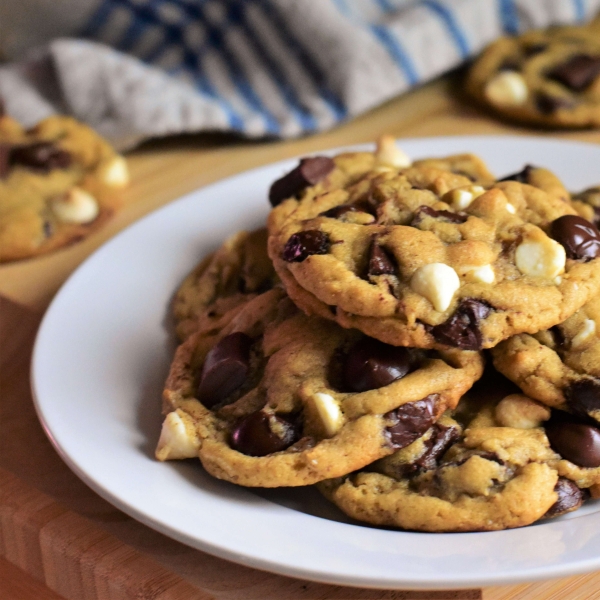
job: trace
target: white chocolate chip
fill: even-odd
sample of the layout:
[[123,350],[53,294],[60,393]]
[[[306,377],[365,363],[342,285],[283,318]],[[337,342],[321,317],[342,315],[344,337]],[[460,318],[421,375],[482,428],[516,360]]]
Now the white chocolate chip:
[[512,204],[507,202],[506,205],[506,210],[511,214],[516,214],[516,209]]
[[473,200],[485,193],[485,189],[481,186],[475,185],[467,188],[451,190],[450,195],[450,200],[453,206],[458,210],[465,210],[473,201]]
[[525,239],[516,249],[515,258],[517,268],[525,275],[553,279],[564,272],[566,261],[566,253],[563,246],[540,231],[534,232],[531,237]]
[[556,285],[560,285],[562,282],[562,277],[559,275],[560,276],[556,276],[553,281]]
[[83,224],[91,222],[98,216],[99,210],[98,204],[94,197],[86,191],[77,187],[73,187],[64,195],[54,199],[51,203],[52,210],[58,219],[64,223],[79,224]]
[[198,451],[200,447],[200,441],[197,435],[194,423],[190,416],[181,410],[177,410],[168,414],[163,422],[160,436],[155,453],[157,459],[161,461],[194,458],[198,456]]
[[339,430],[343,422],[343,416],[339,404],[330,394],[318,392],[311,397],[313,405],[327,435],[331,437]]
[[389,135],[383,135],[378,139],[375,155],[377,162],[389,166],[397,168],[405,168],[411,166],[412,162],[409,156],[397,146],[394,138]]
[[466,275],[467,279],[474,282],[490,284],[494,283],[495,279],[495,273],[492,265],[486,265],[481,266],[477,267],[465,267]]
[[594,320],[590,319],[586,319],[578,333],[573,337],[571,344],[571,349],[575,349],[582,346],[596,335],[596,324]]
[[126,186],[129,182],[129,175],[127,163],[124,157],[117,155],[99,165],[97,175],[100,180],[105,184],[109,186],[118,188]]
[[523,76],[519,72],[507,70],[501,72],[487,83],[484,90],[484,94],[489,101],[493,104],[504,106],[518,106],[525,103],[529,94],[527,84]]
[[533,400],[525,395],[516,393],[507,396],[500,401],[495,409],[495,418],[499,424],[505,427],[510,427],[522,429],[530,429],[541,426],[542,422],[549,419],[551,413],[549,408]]
[[455,270],[451,267],[443,263],[432,263],[418,268],[411,279],[410,286],[417,293],[423,296],[432,303],[435,309],[440,312],[444,312],[451,304],[456,292],[460,287],[460,280]]

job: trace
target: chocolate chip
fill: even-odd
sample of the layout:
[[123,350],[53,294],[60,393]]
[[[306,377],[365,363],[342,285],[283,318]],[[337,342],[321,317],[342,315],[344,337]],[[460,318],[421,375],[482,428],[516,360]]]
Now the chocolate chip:
[[68,168],[71,164],[71,154],[50,142],[37,142],[29,145],[16,146],[12,148],[10,160],[12,164],[20,165],[47,172],[53,169],[63,169]]
[[435,326],[425,326],[438,343],[467,350],[477,350],[481,349],[482,341],[482,336],[478,326],[480,320],[487,318],[492,310],[492,307],[487,303],[483,301],[471,298],[462,299],[455,312],[447,321]]
[[355,206],[347,204],[343,204],[332,208],[318,215],[330,218],[336,218],[336,219],[341,217],[349,212],[357,212],[357,208]]
[[370,249],[369,254],[368,275],[375,276],[389,274],[394,274],[396,270],[395,266],[395,262],[393,259],[384,248],[377,244],[376,240],[373,239]]
[[547,77],[561,83],[570,89],[576,91],[581,91],[588,87],[600,73],[600,57],[583,54],[579,54],[572,57],[566,62],[547,73]]
[[423,435],[432,425],[436,416],[436,407],[438,398],[438,394],[432,394],[419,401],[407,403],[388,413],[385,416],[391,423],[386,429],[389,440],[393,448],[397,450],[405,447]]
[[286,199],[295,196],[310,185],[314,185],[326,177],[335,167],[334,161],[330,158],[322,156],[301,159],[300,164],[293,170],[273,183],[269,191],[269,200],[273,208]]
[[407,348],[392,346],[371,338],[363,337],[349,351],[343,359],[342,378],[344,390],[352,392],[362,392],[380,388],[386,386],[403,377],[410,371],[412,365],[411,354]]
[[550,232],[551,237],[560,243],[565,249],[568,258],[587,261],[591,260],[600,256],[600,232],[597,227],[584,218],[574,215],[566,215],[557,219],[551,223]]
[[558,496],[557,500],[550,508],[544,516],[546,518],[556,517],[577,509],[582,505],[584,498],[584,493],[574,482],[564,477],[559,477],[554,489]]
[[0,144],[0,178],[4,178],[8,175],[10,168],[10,162],[11,146],[7,144]]
[[427,216],[448,222],[460,224],[466,222],[468,218],[468,216],[444,210],[436,210],[428,206],[424,205],[418,208],[410,224],[412,226],[418,226],[423,219],[424,216]]
[[459,431],[457,427],[447,427],[438,423],[432,427],[432,434],[430,438],[426,443],[427,449],[414,463],[415,467],[421,470],[430,470],[436,468],[439,460],[453,443],[457,440],[460,435]]
[[600,429],[571,417],[565,413],[561,414],[557,412],[550,420],[545,423],[546,434],[553,450],[566,459],[579,466],[587,468],[595,468],[600,466]]
[[285,450],[300,438],[297,424],[288,419],[259,410],[244,418],[234,429],[231,434],[231,447],[235,450],[246,455],[259,457]]
[[529,58],[541,53],[547,49],[548,45],[544,43],[534,43],[523,48],[523,52],[525,57]]
[[569,407],[574,413],[585,417],[594,411],[600,410],[600,381],[595,379],[585,379],[576,381],[564,390],[564,394]]
[[541,113],[547,115],[555,113],[558,110],[562,108],[572,108],[576,105],[573,99],[551,95],[540,92],[535,95],[536,106]]
[[506,176],[503,178],[498,180],[499,182],[506,181],[515,181],[521,183],[528,184],[531,173],[532,170],[538,168],[532,165],[526,165],[522,171]]
[[593,210],[594,214],[592,218],[592,221],[595,226],[598,227],[600,226],[600,207],[593,207]]
[[249,336],[241,332],[237,332],[224,337],[209,351],[204,362],[197,391],[197,399],[208,408],[212,408],[223,401],[244,384],[250,367],[250,352],[252,340]]
[[285,261],[290,262],[302,262],[311,255],[323,255],[328,253],[330,246],[329,236],[325,233],[317,230],[305,230],[292,235],[288,240],[284,248],[282,256]]

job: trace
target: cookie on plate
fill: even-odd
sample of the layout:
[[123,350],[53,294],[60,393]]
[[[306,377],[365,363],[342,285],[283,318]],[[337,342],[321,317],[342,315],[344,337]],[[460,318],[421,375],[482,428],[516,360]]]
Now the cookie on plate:
[[156,454],[160,460],[198,456],[208,472],[218,478],[252,487],[299,486],[346,474],[411,443],[423,434],[444,411],[455,406],[460,396],[481,376],[483,361],[479,353],[459,350],[425,351],[390,346],[316,317],[309,317],[298,311],[279,287],[251,299],[216,336],[207,336],[201,331],[192,334],[177,350],[164,393],[164,410],[166,416]]
[[121,204],[120,191],[128,182],[128,172],[125,160],[102,138],[90,128],[69,117],[53,116],[42,121],[32,129],[25,130],[5,113],[0,116],[0,263],[41,255],[80,240],[103,224]]
[[579,508],[600,480],[600,438],[591,449],[584,441],[574,443],[579,453],[574,457],[577,461],[594,453],[594,467],[580,466],[561,455],[567,444],[553,441],[569,434],[569,425],[549,419],[551,410],[512,390],[493,376],[493,384],[482,379],[463,399],[454,413],[448,412],[421,438],[410,445],[356,473],[319,483],[318,488],[350,517],[376,525],[431,532],[485,531],[525,526],[543,518],[555,517]]
[[289,296],[302,310],[359,330],[389,344],[428,348],[450,346],[471,349],[489,348],[517,332],[535,332],[563,321],[583,305],[600,287],[600,253],[564,250],[577,243],[581,223],[568,199],[514,179],[498,182],[487,189],[460,175],[425,165],[387,172],[371,171],[350,185],[327,191],[322,187],[307,188],[299,199],[289,198],[274,208],[269,215],[269,254]]
[[500,115],[526,123],[554,127],[600,127],[600,32],[597,23],[589,26],[556,28],[545,31],[532,31],[517,37],[500,38],[489,46],[471,67],[466,84],[467,91],[475,98]]
[[278,280],[267,252],[267,232],[264,228],[249,232],[243,231],[235,234],[226,240],[220,248],[200,262],[184,280],[176,292],[173,303],[173,313],[176,323],[177,336],[182,341],[199,328],[208,334],[216,333],[234,316],[236,307],[240,306],[255,296],[272,288]]

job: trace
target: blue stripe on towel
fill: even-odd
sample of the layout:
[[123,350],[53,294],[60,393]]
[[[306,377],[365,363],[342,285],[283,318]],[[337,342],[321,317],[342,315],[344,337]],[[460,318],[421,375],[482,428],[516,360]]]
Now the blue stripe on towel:
[[515,6],[513,0],[499,0],[500,19],[504,32],[510,34],[517,34],[519,31],[519,20],[517,11]]
[[450,8],[435,0],[422,0],[422,3],[438,15],[443,22],[455,43],[463,60],[468,57],[470,53],[469,44],[465,33],[461,28],[454,14]]
[[573,0],[575,10],[576,20],[580,22],[585,21],[586,15],[585,0]]

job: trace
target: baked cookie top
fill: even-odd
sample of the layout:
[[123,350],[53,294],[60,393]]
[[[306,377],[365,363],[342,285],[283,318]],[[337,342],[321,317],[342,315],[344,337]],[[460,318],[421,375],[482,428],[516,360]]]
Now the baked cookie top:
[[586,26],[555,28],[544,31],[531,31],[520,36],[500,38],[488,47],[470,69],[466,83],[467,91],[478,100],[500,115],[523,122],[554,127],[584,127],[600,125],[600,29],[597,22]]
[[[354,327],[389,344],[422,347],[454,346],[466,349],[489,348],[518,331],[536,332],[565,320],[586,302],[600,287],[600,233],[577,215],[567,197],[557,191],[563,185],[548,171],[530,168],[539,187],[520,182],[514,175],[487,188],[472,183],[468,178],[427,165],[387,171],[372,170],[347,186],[334,186],[332,182],[338,171],[337,156],[330,178],[277,205],[268,216],[269,254],[290,298],[305,312],[336,320],[345,327]],[[575,250],[576,238],[588,248]],[[556,192],[543,191],[539,180]],[[345,154],[339,159],[346,163],[353,159]],[[586,241],[578,236],[585,229]]]
[[105,222],[121,203],[120,190],[129,182],[126,161],[100,136],[88,127],[69,117],[53,116],[44,120],[32,129],[25,130],[5,113],[0,118],[0,262],[22,259],[46,253],[81,239]]
[[267,252],[267,231],[263,228],[251,232],[241,231],[228,238],[221,247],[201,261],[184,280],[176,292],[173,302],[173,313],[176,323],[177,336],[182,341],[199,328],[207,334],[217,333],[235,313],[235,308],[240,306],[255,296],[272,288],[278,280]]
[[316,317],[309,317],[297,310],[281,289],[276,288],[251,299],[215,337],[194,332],[177,350],[164,393],[165,422],[156,453],[159,460],[198,456],[210,474],[240,485],[266,487],[306,485],[350,472],[409,444],[423,434],[481,375],[483,362],[480,353],[456,350],[426,351],[389,346]]
[[[577,509],[590,494],[595,494],[600,477],[599,462],[592,468],[578,466],[562,456],[567,444],[554,441],[569,434],[564,424],[553,422],[549,409],[505,385],[496,377],[486,382],[487,371],[483,379],[465,396],[454,413],[447,413],[423,436],[410,445],[356,473],[317,484],[320,490],[351,517],[377,525],[432,532],[497,530],[528,525],[542,518],[554,517]],[[584,441],[578,443],[579,459],[590,454]],[[592,449],[597,454],[600,449],[600,438]]]
[[594,186],[572,195],[572,204],[579,215],[590,221],[597,227],[600,225],[600,186]]
[[492,350],[495,367],[520,387],[525,393],[549,406],[600,422],[600,297],[596,296],[566,321],[549,329],[531,335],[523,334],[512,337]]

